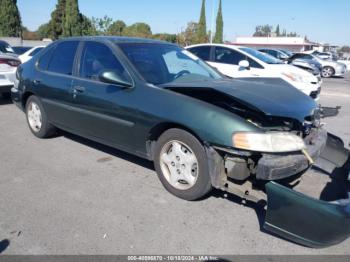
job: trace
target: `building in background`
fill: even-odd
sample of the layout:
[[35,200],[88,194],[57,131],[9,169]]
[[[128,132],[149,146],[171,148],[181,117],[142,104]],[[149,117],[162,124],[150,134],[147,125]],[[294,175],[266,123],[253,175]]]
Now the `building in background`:
[[303,37],[237,37],[235,42],[229,44],[245,46],[258,49],[261,48],[271,48],[288,50],[294,52],[301,52],[311,50],[316,50],[322,52],[328,52],[336,50],[337,46],[333,46],[328,44],[323,44],[310,41]]
[[38,40],[22,40],[21,38],[17,37],[0,37],[0,40],[2,40],[8,43],[9,45],[14,46],[26,46],[30,47],[41,46],[45,46],[49,45],[52,41],[51,39],[43,39],[42,41]]

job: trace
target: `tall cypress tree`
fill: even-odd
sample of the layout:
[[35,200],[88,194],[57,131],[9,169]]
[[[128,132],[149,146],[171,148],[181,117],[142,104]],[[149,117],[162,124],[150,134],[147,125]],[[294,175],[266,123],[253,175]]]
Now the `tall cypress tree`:
[[280,27],[281,26],[277,25],[275,33],[277,37],[281,35],[280,31]]
[[223,29],[224,23],[223,23],[222,6],[222,0],[220,0],[219,5],[219,7],[216,22],[216,30],[214,39],[214,43],[223,43]]
[[21,37],[22,30],[21,29],[21,19],[19,11],[17,5],[17,0],[0,0],[0,36],[13,37]]
[[50,30],[50,37],[51,37],[55,40],[59,38],[63,34],[64,20],[66,9],[66,0],[58,0],[58,2],[56,5],[56,9],[51,13]]
[[207,42],[208,38],[207,37],[206,20],[206,16],[205,5],[206,1],[204,0],[202,0],[202,5],[201,9],[200,18],[198,26],[197,39],[198,42],[201,43]]
[[71,36],[79,36],[82,34],[81,23],[81,18],[78,5],[78,0],[66,0],[66,4],[64,21],[63,26],[63,35],[68,37]]

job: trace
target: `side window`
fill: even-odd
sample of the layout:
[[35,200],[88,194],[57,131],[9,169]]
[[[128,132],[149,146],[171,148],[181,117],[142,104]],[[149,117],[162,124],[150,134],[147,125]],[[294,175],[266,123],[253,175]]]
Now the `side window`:
[[196,47],[188,49],[188,51],[189,51],[198,57],[205,61],[209,61],[210,59],[210,55],[211,47],[209,46],[198,46],[200,47]]
[[58,44],[55,49],[48,67],[48,71],[67,75],[72,75],[73,69],[74,60],[76,52],[79,42],[77,41],[66,41]]
[[216,47],[215,50],[215,62],[222,63],[237,65],[238,65],[240,61],[245,60],[246,60],[246,56],[234,50],[222,47]]
[[49,64],[53,53],[55,49],[55,47],[49,47],[45,53],[40,57],[38,64],[38,68],[41,70],[47,70]]
[[248,57],[247,56],[247,60],[249,63],[250,67],[260,69],[264,69],[264,67],[254,60]]
[[131,81],[130,76],[110,49],[105,44],[96,42],[85,42],[81,57],[79,77],[95,80],[98,80],[99,74],[105,70],[112,71],[119,75],[123,80],[127,81]]

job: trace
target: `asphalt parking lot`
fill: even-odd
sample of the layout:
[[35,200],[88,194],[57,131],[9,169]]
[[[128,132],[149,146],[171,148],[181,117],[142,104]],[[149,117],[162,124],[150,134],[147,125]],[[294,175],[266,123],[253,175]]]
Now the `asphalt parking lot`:
[[[262,229],[263,210],[259,206],[241,204],[239,199],[231,197],[227,199],[221,193],[216,191],[208,198],[195,202],[186,202],[171,195],[164,190],[157,177],[150,162],[132,156],[111,148],[65,133],[58,137],[41,141],[32,135],[27,127],[24,114],[7,100],[0,98],[0,253],[11,254],[200,254],[350,254],[350,239],[336,246],[323,249],[312,249],[303,247],[271,235]],[[324,80],[320,103],[325,106],[342,106],[340,115],[334,118],[324,119],[327,129],[343,138],[347,145],[350,141],[350,73],[344,78],[336,78]]]

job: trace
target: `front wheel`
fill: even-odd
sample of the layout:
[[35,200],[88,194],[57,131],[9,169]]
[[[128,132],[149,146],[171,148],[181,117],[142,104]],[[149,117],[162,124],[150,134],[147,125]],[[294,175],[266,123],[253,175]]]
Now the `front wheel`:
[[207,194],[212,189],[209,172],[207,156],[205,150],[200,142],[191,134],[183,130],[174,128],[164,132],[158,140],[155,149],[155,168],[159,178],[163,185],[169,192],[178,197],[187,200],[195,200],[200,198]]
[[328,78],[332,77],[335,73],[335,71],[332,67],[326,66],[324,67],[323,67],[322,71],[322,75],[324,78]]
[[39,98],[35,96],[30,96],[27,101],[26,104],[26,116],[28,125],[31,131],[36,137],[41,138],[46,138],[52,136],[55,132],[56,131],[55,127],[51,125],[48,121],[47,115]]

